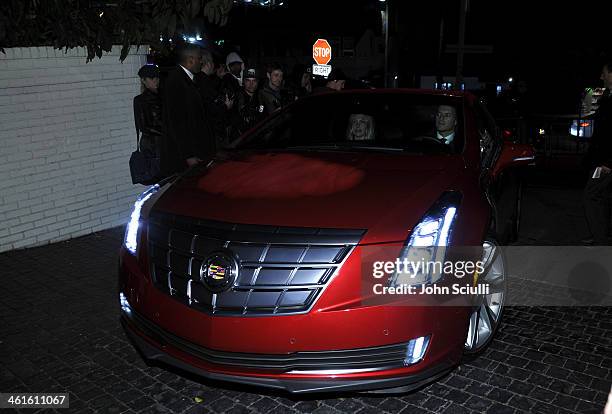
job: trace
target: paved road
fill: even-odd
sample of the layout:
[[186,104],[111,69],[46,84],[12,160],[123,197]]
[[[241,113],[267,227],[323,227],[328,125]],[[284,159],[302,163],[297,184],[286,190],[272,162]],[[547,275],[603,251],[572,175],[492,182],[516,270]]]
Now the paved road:
[[[122,229],[114,229],[66,242],[0,255],[0,392],[70,392],[70,409],[58,413],[220,413],[417,413],[601,413],[612,381],[612,307],[507,307],[503,324],[496,338],[483,356],[467,361],[443,379],[416,392],[401,396],[326,395],[303,398],[199,380],[184,374],[146,365],[127,341],[118,321],[119,316],[116,295],[117,250],[122,238]],[[545,186],[535,181],[526,188],[526,221],[535,221],[545,213],[576,215],[578,189],[554,185]],[[523,241],[551,243],[565,232],[543,230],[531,223],[521,236]],[[515,280],[510,287],[526,290],[525,281]],[[555,194],[538,191],[538,186]]]
[[582,196],[584,185],[584,178],[580,172],[574,168],[563,168],[555,164],[555,168],[539,168],[528,171],[523,188],[523,195],[522,216],[520,234],[520,244],[529,245],[579,245],[581,241],[589,236],[582,203]]

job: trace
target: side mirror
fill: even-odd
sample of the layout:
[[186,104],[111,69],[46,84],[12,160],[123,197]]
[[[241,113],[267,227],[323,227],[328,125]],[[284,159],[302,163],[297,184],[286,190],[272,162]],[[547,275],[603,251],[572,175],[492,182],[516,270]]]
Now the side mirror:
[[510,142],[504,141],[501,153],[493,169],[492,174],[493,178],[497,177],[502,171],[510,167],[531,165],[535,165],[535,152],[532,146],[527,144],[517,144]]

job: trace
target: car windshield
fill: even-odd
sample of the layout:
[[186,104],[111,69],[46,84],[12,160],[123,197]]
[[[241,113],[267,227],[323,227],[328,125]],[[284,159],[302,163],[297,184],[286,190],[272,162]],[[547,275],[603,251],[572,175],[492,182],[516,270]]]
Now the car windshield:
[[448,154],[461,152],[464,144],[463,117],[460,99],[455,97],[397,93],[371,93],[344,93],[328,94],[306,98],[298,101],[261,126],[237,145],[238,149],[256,149],[364,151],[383,151]]

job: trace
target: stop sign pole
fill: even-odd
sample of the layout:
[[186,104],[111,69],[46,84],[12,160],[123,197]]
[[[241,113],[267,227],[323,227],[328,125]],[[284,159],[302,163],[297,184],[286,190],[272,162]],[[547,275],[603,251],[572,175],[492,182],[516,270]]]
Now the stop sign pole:
[[315,61],[315,65],[313,65],[313,74],[322,76],[327,77],[331,71],[331,66],[327,64],[329,63],[332,57],[332,51],[331,47],[329,43],[326,39],[317,39],[313,45],[313,60]]

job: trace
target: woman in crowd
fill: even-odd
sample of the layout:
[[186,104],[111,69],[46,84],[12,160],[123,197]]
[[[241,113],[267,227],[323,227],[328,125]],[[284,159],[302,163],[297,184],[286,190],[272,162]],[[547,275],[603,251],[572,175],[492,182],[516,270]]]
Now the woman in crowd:
[[160,164],[159,164],[162,141],[162,109],[161,100],[158,93],[159,83],[159,70],[157,66],[152,64],[148,64],[141,67],[138,73],[141,81],[141,94],[135,97],[133,102],[135,123],[137,135],[138,150],[142,155],[141,159],[146,160],[146,164],[140,168],[140,173],[138,177],[132,177],[134,182],[138,182],[145,185],[154,183],[158,181],[160,177]]

